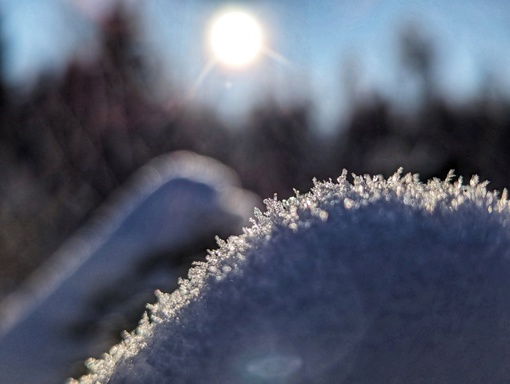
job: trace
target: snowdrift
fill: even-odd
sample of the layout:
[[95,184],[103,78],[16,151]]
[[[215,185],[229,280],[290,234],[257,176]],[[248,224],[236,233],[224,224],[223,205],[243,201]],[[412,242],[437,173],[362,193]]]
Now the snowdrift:
[[257,211],[251,227],[245,229],[243,234],[221,241],[205,262],[195,265],[173,294],[159,293],[157,303],[149,306],[137,329],[101,358],[86,361],[91,373],[71,383],[248,383],[510,383],[510,216],[506,193],[491,192],[475,177],[465,186],[450,173],[445,181],[434,179],[425,184],[415,176],[398,172],[386,180],[379,176],[355,177],[351,184],[345,171],[337,182],[316,182],[312,190],[283,201],[268,199],[265,213]]

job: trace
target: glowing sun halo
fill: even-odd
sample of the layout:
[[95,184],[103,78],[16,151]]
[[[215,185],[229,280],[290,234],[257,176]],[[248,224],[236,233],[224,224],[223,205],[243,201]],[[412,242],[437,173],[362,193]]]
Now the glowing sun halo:
[[235,67],[241,67],[252,62],[261,54],[263,46],[263,35],[261,26],[254,18],[246,13],[239,11],[229,11],[218,17],[212,24],[209,34],[209,39],[212,51],[218,61],[228,66]]

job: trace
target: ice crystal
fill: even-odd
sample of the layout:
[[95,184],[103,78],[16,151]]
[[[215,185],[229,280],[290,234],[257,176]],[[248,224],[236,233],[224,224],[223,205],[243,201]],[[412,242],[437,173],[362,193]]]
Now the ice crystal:
[[266,212],[255,211],[251,226],[241,235],[218,242],[219,248],[210,252],[207,262],[195,264],[178,290],[170,294],[158,293],[158,302],[148,307],[150,315],[143,318],[138,329],[101,359],[87,362],[91,374],[80,379],[79,383],[236,383],[309,383],[426,382],[443,383],[478,382],[491,383],[510,382],[510,258],[509,209],[506,190],[499,196],[474,176],[466,186],[450,172],[444,181],[435,178],[423,184],[416,175],[405,174],[401,169],[389,178],[353,175],[353,183],[348,182],[346,170],[335,182],[314,180],[312,191],[280,201],[275,198],[266,200]]

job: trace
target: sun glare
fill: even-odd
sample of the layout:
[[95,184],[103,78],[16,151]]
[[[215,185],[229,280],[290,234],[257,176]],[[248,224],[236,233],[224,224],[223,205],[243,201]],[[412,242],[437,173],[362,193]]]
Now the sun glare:
[[263,49],[263,33],[260,25],[255,18],[244,12],[238,11],[229,11],[216,18],[212,24],[209,34],[210,45],[213,53],[217,61],[225,65],[232,67],[241,67],[249,64],[259,57]]

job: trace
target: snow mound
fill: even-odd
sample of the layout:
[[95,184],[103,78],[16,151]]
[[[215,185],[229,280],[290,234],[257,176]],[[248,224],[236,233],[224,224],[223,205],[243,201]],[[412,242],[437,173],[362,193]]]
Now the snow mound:
[[70,383],[290,383],[510,383],[510,258],[509,207],[505,193],[490,192],[475,176],[467,186],[449,174],[445,181],[436,179],[421,184],[416,176],[399,171],[389,178],[358,176],[350,184],[345,171],[337,182],[317,182],[310,192],[281,201],[266,199],[266,212],[256,211],[252,226],[241,235],[218,241],[218,249],[211,251],[207,261],[194,266],[172,294],[158,293],[158,303],[149,306],[137,329],[100,359],[88,359],[89,375]]

